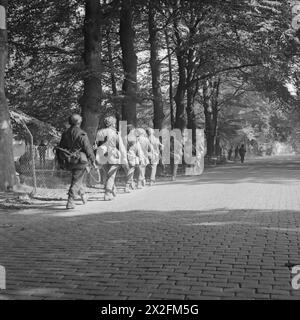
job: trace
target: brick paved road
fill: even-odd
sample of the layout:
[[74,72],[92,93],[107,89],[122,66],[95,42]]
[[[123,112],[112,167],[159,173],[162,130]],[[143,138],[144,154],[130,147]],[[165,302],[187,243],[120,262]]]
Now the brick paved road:
[[0,265],[6,266],[7,278],[7,290],[0,291],[0,299],[287,299],[300,299],[300,292],[291,288],[291,266],[300,264],[300,158],[292,157],[252,161],[243,165],[235,164],[208,170],[202,177],[180,179],[171,183],[163,182],[154,187],[139,190],[129,195],[120,193],[116,202],[90,201],[87,206],[79,206],[73,211],[64,210],[64,202],[56,203],[47,208],[12,211],[0,211]]

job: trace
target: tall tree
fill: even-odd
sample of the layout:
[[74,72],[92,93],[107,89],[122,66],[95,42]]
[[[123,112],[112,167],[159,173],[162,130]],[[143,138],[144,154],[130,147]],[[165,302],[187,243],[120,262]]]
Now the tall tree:
[[216,147],[217,137],[218,121],[219,107],[218,103],[220,86],[220,78],[216,78],[218,79],[213,79],[204,81],[203,86],[203,103],[205,118],[205,130],[207,145],[207,156],[211,157],[212,156],[216,155]]
[[186,50],[185,50],[182,38],[180,34],[179,26],[177,21],[175,21],[174,26],[176,41],[176,54],[178,67],[178,71],[179,79],[174,100],[176,104],[176,115],[174,127],[183,130],[186,128],[187,120],[185,101],[186,87],[186,70],[185,66],[186,62]]
[[122,88],[123,94],[124,96],[122,108],[122,118],[130,124],[136,125],[137,120],[136,116],[137,94],[137,58],[134,45],[135,35],[133,24],[133,0],[122,0],[122,4],[120,16],[120,43],[122,51],[122,61],[124,72],[124,80]]
[[168,70],[169,90],[169,95],[170,115],[170,119],[171,129],[175,128],[174,127],[175,119],[174,115],[173,92],[173,76],[172,59],[170,43],[170,37],[167,28],[165,30],[165,35],[167,51],[168,59]]
[[6,18],[7,0],[1,0],[0,3],[0,151],[0,191],[8,191],[12,189],[16,183],[16,176],[14,162],[12,143],[12,133],[10,121],[10,117],[9,113],[8,106],[5,94],[5,70],[7,55],[7,41]]
[[148,25],[149,31],[150,53],[150,62],[152,78],[152,89],[153,97],[154,113],[154,117],[153,121],[155,129],[161,129],[163,120],[164,120],[163,102],[161,88],[161,62],[158,55],[159,49],[159,36],[158,29],[156,26],[157,13],[156,9],[155,2],[150,0],[148,6],[149,6],[148,10]]
[[85,66],[84,79],[84,93],[80,101],[82,109],[83,123],[83,129],[86,131],[91,142],[93,142],[98,128],[100,117],[104,111],[101,107],[101,99],[102,95],[101,80],[102,67],[101,60],[101,37],[102,15],[100,1],[96,0],[85,0],[85,10],[84,33],[84,62]]

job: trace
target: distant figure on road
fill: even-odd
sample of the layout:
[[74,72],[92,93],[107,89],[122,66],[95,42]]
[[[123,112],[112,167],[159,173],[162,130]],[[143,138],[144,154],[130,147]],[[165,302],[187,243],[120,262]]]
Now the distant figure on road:
[[232,145],[228,151],[228,160],[231,160],[233,151],[233,147]]
[[244,145],[243,143],[239,149],[239,154],[241,159],[241,163],[244,163],[245,153],[246,155],[246,150]]
[[237,145],[235,149],[235,158],[233,159],[237,160],[238,159],[239,151],[239,145]]

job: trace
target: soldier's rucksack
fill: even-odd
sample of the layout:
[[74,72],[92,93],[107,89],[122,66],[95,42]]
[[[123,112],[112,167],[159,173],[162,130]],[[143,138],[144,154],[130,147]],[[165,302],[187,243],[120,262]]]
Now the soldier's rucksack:
[[80,164],[84,164],[88,163],[88,161],[85,153],[78,150],[72,152],[66,149],[65,149],[58,146],[54,148],[56,157],[56,161],[60,169],[66,170],[70,170],[75,165]]

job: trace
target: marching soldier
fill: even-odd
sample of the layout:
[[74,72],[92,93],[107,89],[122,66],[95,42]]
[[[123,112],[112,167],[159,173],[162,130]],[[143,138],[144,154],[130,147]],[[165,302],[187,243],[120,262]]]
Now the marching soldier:
[[80,195],[82,202],[85,204],[88,200],[83,183],[90,162],[95,166],[95,158],[92,147],[87,136],[86,132],[81,129],[82,117],[78,114],[74,114],[69,117],[69,122],[70,126],[62,135],[58,150],[59,148],[64,149],[70,152],[70,154],[77,152],[80,156],[75,162],[75,160],[68,164],[67,169],[71,171],[72,175],[71,184],[68,193],[68,199],[66,207],[68,209],[75,209],[75,199],[77,195]]

